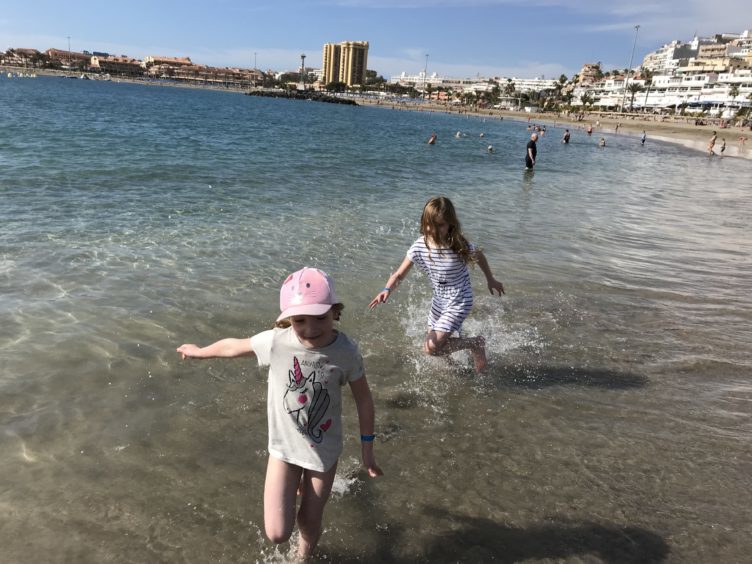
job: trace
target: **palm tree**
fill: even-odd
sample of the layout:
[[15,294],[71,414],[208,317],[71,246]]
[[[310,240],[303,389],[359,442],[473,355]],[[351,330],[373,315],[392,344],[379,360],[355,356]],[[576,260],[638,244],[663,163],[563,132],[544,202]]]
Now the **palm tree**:
[[431,84],[427,84],[425,88],[425,93],[428,100],[430,101],[433,90],[433,86]]
[[580,96],[580,100],[585,108],[590,105],[594,103],[594,99],[587,91],[586,93]]
[[496,104],[499,102],[499,98],[501,94],[501,89],[498,84],[495,84],[492,88],[490,94],[489,98],[490,98],[489,102],[492,104]]
[[643,86],[637,83],[632,83],[627,86],[627,90],[630,92],[631,96],[630,107],[630,111],[634,110],[633,109],[634,99],[636,94],[640,92],[644,91]]
[[645,102],[643,106],[643,109],[647,108],[648,100],[650,89],[652,82],[653,72],[643,67],[640,67],[640,74],[643,78],[645,82],[646,90]]
[[729,89],[728,94],[731,98],[733,103],[736,97],[738,97],[739,93],[739,85],[737,84],[733,84]]

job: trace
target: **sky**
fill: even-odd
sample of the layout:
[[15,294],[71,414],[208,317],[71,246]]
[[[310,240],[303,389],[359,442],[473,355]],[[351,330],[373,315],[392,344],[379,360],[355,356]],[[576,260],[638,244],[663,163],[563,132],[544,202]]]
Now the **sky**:
[[675,39],[689,41],[696,34],[739,33],[752,28],[752,2],[748,0],[451,0],[214,0],[210,1],[142,0],[114,2],[29,0],[24,2],[7,1],[0,12],[0,50],[12,47],[63,49],[97,51],[140,58],[150,55],[186,57],[199,64],[283,71],[299,69],[301,54],[305,54],[307,67],[321,68],[323,43],[369,41],[368,67],[388,79],[403,72],[412,75],[427,69],[429,74],[458,78],[484,77],[557,78],[562,74],[571,77],[586,63],[600,62],[604,71],[638,66],[644,55]]

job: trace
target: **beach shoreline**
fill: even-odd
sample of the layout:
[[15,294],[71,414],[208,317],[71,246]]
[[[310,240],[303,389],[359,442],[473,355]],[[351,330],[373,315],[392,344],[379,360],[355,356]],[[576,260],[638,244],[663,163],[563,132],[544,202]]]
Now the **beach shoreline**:
[[[568,127],[571,131],[585,131],[588,125],[593,125],[593,135],[630,135],[638,138],[644,130],[648,141],[653,140],[676,144],[707,154],[708,143],[714,131],[719,135],[715,145],[715,154],[719,156],[721,141],[726,138],[726,150],[723,154],[724,158],[741,158],[752,160],[752,127],[721,127],[713,123],[695,124],[695,118],[690,116],[638,116],[633,114],[615,115],[610,112],[585,112],[580,120],[575,113],[569,115],[551,112],[531,112],[496,109],[469,109],[463,106],[417,101],[406,103],[397,103],[364,96],[352,96],[358,105],[422,112],[457,114],[496,119],[508,119],[563,130]],[[243,94],[265,90],[258,88],[252,90],[227,86],[178,82],[155,79],[141,79],[126,77],[113,77],[108,81],[155,86],[210,90]],[[34,72],[38,76],[78,78],[79,72],[44,69],[31,69],[20,67],[0,66],[0,73]],[[101,80],[96,74],[79,73],[93,80]],[[746,138],[744,142],[739,141],[742,137]],[[616,133],[617,123],[620,129]]]
[[[635,116],[622,116],[616,117],[607,112],[586,112],[583,119],[576,118],[577,114],[566,115],[550,112],[543,113],[493,109],[473,110],[441,104],[395,104],[363,97],[358,99],[359,104],[401,110],[468,115],[481,118],[500,119],[508,119],[519,122],[540,125],[555,129],[585,132],[588,125],[593,125],[593,135],[627,135],[639,138],[644,130],[649,143],[650,139],[680,145],[690,149],[706,153],[709,141],[714,131],[719,135],[715,145],[715,155],[719,156],[721,141],[726,137],[726,150],[722,156],[737,158],[752,159],[752,128],[728,127],[722,128],[713,124],[697,125],[693,123],[695,118],[685,116],[668,118],[664,121],[660,121],[660,116],[639,117]],[[738,139],[743,136],[747,139],[743,146]],[[617,123],[620,129],[616,133]]]

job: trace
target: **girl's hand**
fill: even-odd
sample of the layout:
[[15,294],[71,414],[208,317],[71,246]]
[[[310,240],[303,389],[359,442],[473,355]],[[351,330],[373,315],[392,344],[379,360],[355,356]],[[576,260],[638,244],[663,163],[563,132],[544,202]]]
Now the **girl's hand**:
[[374,478],[381,476],[383,476],[383,472],[380,467],[376,464],[374,455],[373,454],[373,443],[363,443],[362,448],[362,455],[363,463],[368,473],[369,477]]
[[373,309],[375,307],[381,303],[385,303],[389,297],[390,291],[386,290],[382,290],[369,304],[369,308]]
[[494,290],[496,290],[499,296],[505,293],[504,288],[502,283],[493,278],[488,281],[488,287],[492,295],[494,294]]
[[192,358],[197,358],[200,347],[193,344],[184,344],[178,348],[177,347],[177,352],[181,354],[181,359]]

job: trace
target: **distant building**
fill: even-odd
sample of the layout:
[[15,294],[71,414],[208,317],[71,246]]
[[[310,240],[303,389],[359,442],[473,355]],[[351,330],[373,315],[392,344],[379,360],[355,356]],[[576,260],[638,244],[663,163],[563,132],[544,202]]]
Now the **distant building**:
[[696,57],[699,50],[699,42],[696,37],[693,43],[685,43],[675,40],[648,54],[643,59],[642,67],[650,71],[655,74],[671,74],[680,66],[687,63],[690,58]]
[[34,66],[43,57],[39,50],[27,48],[10,48],[0,58],[4,64],[12,66]]
[[322,77],[324,83],[341,82],[349,86],[365,84],[369,42],[349,41],[337,44],[330,43],[324,44],[323,53]]
[[602,73],[600,63],[585,63],[579,73],[579,80],[580,84],[588,84],[593,83],[600,79]]
[[687,64],[679,67],[675,70],[677,75],[693,75],[711,73],[719,74],[729,72],[733,73],[738,70],[743,70],[752,68],[752,60],[736,57],[719,57],[717,58],[702,58],[690,59]]
[[49,48],[45,53],[51,63],[58,63],[64,67],[72,68],[74,67],[83,69],[88,68],[91,60],[91,55],[77,52],[56,49],[54,48]]
[[554,90],[559,82],[559,80],[538,78],[527,79],[521,78],[513,77],[510,79],[500,78],[494,79],[500,84],[506,84],[511,81],[514,86],[514,91],[519,93],[540,92]]
[[752,30],[745,30],[739,37],[731,43],[736,46],[740,49],[738,56],[747,57],[752,56]]
[[146,56],[143,61],[143,66],[148,67],[155,65],[184,66],[192,66],[193,64],[189,57],[180,58],[155,56]]
[[729,44],[718,43],[716,44],[708,44],[700,46],[696,57],[697,60],[706,60],[721,59],[737,55],[742,51],[740,46]]
[[141,61],[133,58],[123,56],[119,57],[113,56],[101,56],[95,55],[91,57],[90,68],[93,70],[105,73],[128,76],[142,76],[144,72]]

